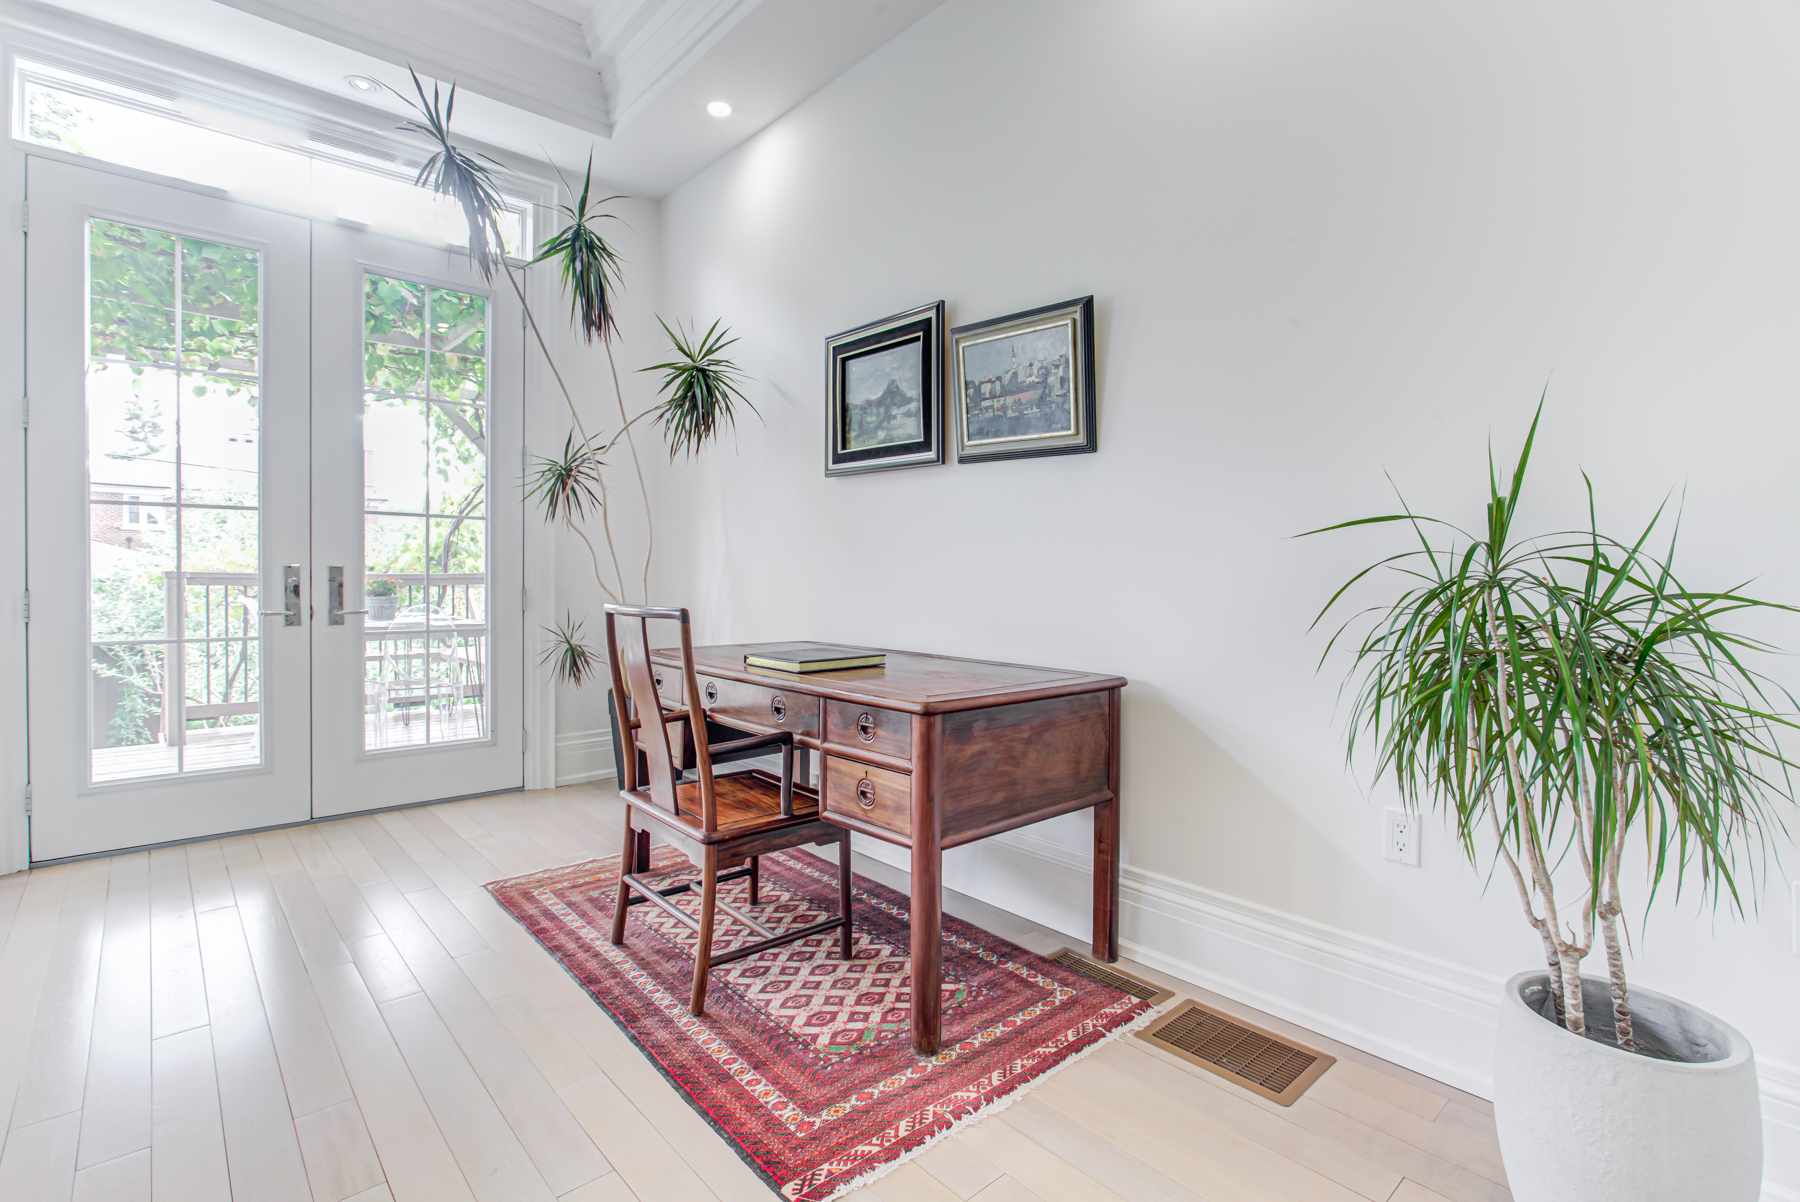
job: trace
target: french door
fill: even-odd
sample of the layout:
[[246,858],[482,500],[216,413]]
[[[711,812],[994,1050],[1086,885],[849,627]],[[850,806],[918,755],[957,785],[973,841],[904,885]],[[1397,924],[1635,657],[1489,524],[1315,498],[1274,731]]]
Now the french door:
[[38,861],[518,786],[521,776],[519,606],[520,544],[518,487],[499,465],[519,462],[519,325],[516,305],[469,277],[466,258],[80,165],[28,157],[27,380],[27,579],[32,858]]
[[[522,314],[505,281],[483,282],[462,256],[322,222],[315,224],[313,266],[313,557],[322,600],[313,629],[313,814],[321,816],[522,786]],[[346,609],[363,613],[335,614],[340,587]]]

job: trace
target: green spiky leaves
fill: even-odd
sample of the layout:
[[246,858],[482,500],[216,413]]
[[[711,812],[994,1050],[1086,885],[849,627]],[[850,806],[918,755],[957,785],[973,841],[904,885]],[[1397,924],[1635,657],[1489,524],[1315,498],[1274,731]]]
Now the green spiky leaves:
[[604,493],[600,470],[604,464],[590,444],[580,441],[571,432],[558,456],[537,456],[535,465],[526,480],[526,495],[544,506],[546,520],[553,521],[559,519],[572,523],[584,518],[590,508],[597,510],[604,506]]
[[406,121],[398,128],[426,137],[435,149],[420,169],[414,183],[439,195],[451,197],[461,208],[468,227],[468,244],[472,262],[487,280],[504,261],[504,242],[499,224],[499,214],[504,207],[491,168],[457,147],[451,140],[450,129],[457,87],[453,84],[444,96],[435,82],[428,97],[416,72],[409,69],[418,99],[395,93],[419,114],[419,119]]
[[1470,859],[1492,825],[1504,847],[1540,844],[1547,864],[1569,857],[1587,876],[1588,906],[1598,906],[1613,887],[1604,879],[1629,831],[1645,853],[1651,897],[1664,879],[1694,873],[1701,895],[1740,910],[1757,895],[1739,882],[1746,860],[1753,877],[1795,794],[1779,738],[1796,728],[1794,697],[1746,664],[1747,654],[1774,649],[1730,627],[1742,612],[1797,611],[1738,591],[1693,591],[1674,573],[1674,533],[1660,552],[1650,545],[1665,516],[1661,510],[1633,537],[1624,540],[1601,532],[1590,488],[1587,527],[1524,538],[1513,528],[1537,423],[1509,477],[1489,460],[1485,523],[1472,531],[1407,511],[1330,527],[1399,523],[1413,545],[1355,574],[1327,603],[1321,619],[1377,568],[1396,572],[1403,591],[1340,628],[1331,640],[1353,639],[1349,748],[1372,742],[1375,772],[1392,780],[1409,805],[1437,804],[1452,818]]
[[744,373],[722,352],[737,341],[718,320],[697,337],[683,329],[672,329],[659,316],[658,320],[676,353],[674,359],[639,370],[665,373],[658,390],[664,397],[657,410],[657,420],[669,445],[671,460],[684,451],[692,455],[717,436],[724,425],[735,426],[737,403],[755,411],[738,384]]
[[563,285],[569,296],[572,321],[578,326],[589,343],[596,337],[606,342],[617,332],[616,297],[620,282],[620,259],[594,226],[599,219],[617,219],[615,215],[598,211],[601,206],[624,197],[618,195],[592,200],[592,159],[590,155],[582,189],[572,205],[557,205],[557,211],[567,219],[567,225],[540,246],[533,263],[552,261],[557,262]]
[[555,626],[542,628],[550,638],[549,645],[540,658],[540,664],[551,668],[554,679],[559,683],[578,687],[597,674],[606,661],[582,639],[582,624],[566,612],[564,620]]

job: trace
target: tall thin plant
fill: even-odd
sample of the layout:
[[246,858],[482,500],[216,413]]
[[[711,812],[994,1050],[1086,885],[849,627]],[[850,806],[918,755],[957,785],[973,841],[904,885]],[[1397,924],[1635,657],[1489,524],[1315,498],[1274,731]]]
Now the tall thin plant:
[[[1347,757],[1368,741],[1376,778],[1391,778],[1407,806],[1437,808],[1451,818],[1466,856],[1479,866],[1491,845],[1543,947],[1557,1019],[1572,1033],[1588,1034],[1580,971],[1598,930],[1606,951],[1615,1038],[1626,1049],[1636,1048],[1624,961],[1620,872],[1628,840],[1644,845],[1650,901],[1671,874],[1677,889],[1693,874],[1702,900],[1741,912],[1758,892],[1739,883],[1759,877],[1794,794],[1777,735],[1795,725],[1793,697],[1744,663],[1743,654],[1774,648],[1723,623],[1743,610],[1795,610],[1738,591],[1700,592],[1683,587],[1673,571],[1674,532],[1660,554],[1649,549],[1663,510],[1630,542],[1601,534],[1590,481],[1587,529],[1521,538],[1514,525],[1543,406],[1542,401],[1509,480],[1489,452],[1485,524],[1474,533],[1409,510],[1331,525],[1309,535],[1383,523],[1405,523],[1417,544],[1359,571],[1328,600],[1313,626],[1342,605],[1354,586],[1380,568],[1397,572],[1407,584],[1398,599],[1351,615],[1331,637],[1320,664],[1347,634],[1354,638]],[[1580,876],[1558,870],[1572,860]]]
[[[488,280],[497,269],[507,278],[568,409],[573,430],[559,454],[537,457],[526,479],[527,495],[541,505],[547,520],[560,523],[579,537],[588,550],[597,585],[610,600],[624,601],[629,593],[614,536],[605,457],[623,440],[629,453],[643,505],[645,542],[640,598],[647,600],[655,542],[651,500],[631,428],[646,418],[656,418],[670,441],[671,459],[680,451],[696,452],[734,421],[742,373],[721,351],[735,341],[718,321],[700,339],[685,338],[657,318],[674,349],[673,360],[646,369],[666,372],[657,405],[629,417],[614,353],[623,261],[601,232],[601,222],[618,219],[603,207],[622,196],[595,197],[591,155],[579,193],[563,181],[572,202],[554,207],[562,223],[527,262],[515,264],[505,253],[501,220],[504,204],[494,160],[462,150],[450,134],[456,87],[443,94],[436,83],[428,94],[415,71],[412,75],[414,97],[396,92],[419,115],[401,127],[428,140],[434,149],[418,173],[416,183],[456,202],[467,221],[471,260]],[[599,339],[607,357],[620,422],[607,439],[590,433],[569,384],[557,364],[522,286],[527,268],[542,263],[554,263],[570,305],[571,321],[589,344]],[[561,679],[576,684],[591,673],[575,669],[581,658],[580,625],[571,617],[556,628],[545,628],[555,646],[547,662]],[[590,514],[598,515],[611,573],[603,571],[600,552],[585,526]]]

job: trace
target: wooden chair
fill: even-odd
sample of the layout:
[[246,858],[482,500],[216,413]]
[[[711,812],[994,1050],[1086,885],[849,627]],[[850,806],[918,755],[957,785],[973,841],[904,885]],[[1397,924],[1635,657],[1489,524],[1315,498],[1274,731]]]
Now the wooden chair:
[[[615,698],[628,698],[623,725],[628,747],[636,744],[647,766],[648,782],[638,781],[639,756],[624,755],[621,797],[627,803],[623,852],[611,943],[623,944],[629,905],[654,903],[699,934],[689,1012],[702,1015],[710,968],[835,929],[840,931],[840,957],[848,961],[852,955],[850,832],[820,820],[818,793],[793,781],[794,748],[792,732],[783,731],[709,746],[694,665],[689,615],[686,609],[606,605],[605,614],[607,648]],[[749,905],[759,905],[758,856],[792,847],[835,842],[839,847],[839,916],[779,935],[717,895],[720,882],[749,877]],[[659,889],[640,876],[648,867],[647,832],[633,829],[635,813],[659,823],[681,843],[697,844],[701,852],[701,912],[697,920],[668,899],[695,888],[694,882]],[[686,708],[666,706],[657,694],[649,657],[647,622],[656,618],[679,622]],[[714,778],[712,757],[763,747],[781,749],[781,776],[760,769]],[[712,949],[715,915],[721,908],[764,938],[715,956]],[[682,723],[694,732],[697,779],[685,782],[670,742],[669,726]]]

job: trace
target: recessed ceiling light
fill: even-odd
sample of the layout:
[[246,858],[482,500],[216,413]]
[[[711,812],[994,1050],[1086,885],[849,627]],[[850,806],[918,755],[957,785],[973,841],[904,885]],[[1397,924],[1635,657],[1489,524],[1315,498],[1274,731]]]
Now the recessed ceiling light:
[[732,105],[722,100],[715,100],[706,106],[707,112],[716,118],[724,118],[730,116],[732,112]]
[[377,81],[365,76],[357,75],[347,75],[345,79],[346,84],[356,90],[363,92],[373,92],[379,90],[380,86]]

